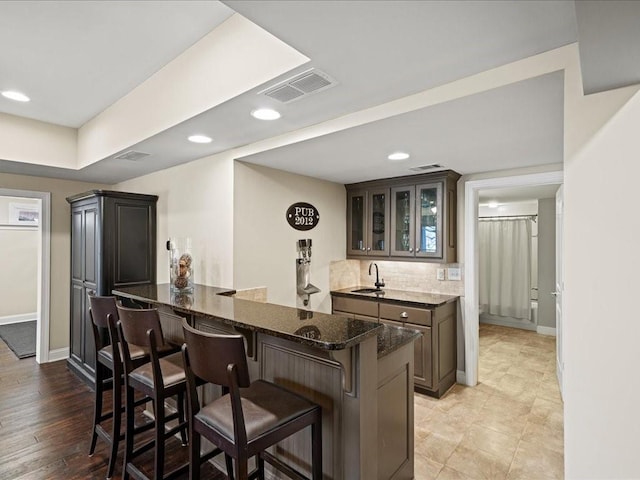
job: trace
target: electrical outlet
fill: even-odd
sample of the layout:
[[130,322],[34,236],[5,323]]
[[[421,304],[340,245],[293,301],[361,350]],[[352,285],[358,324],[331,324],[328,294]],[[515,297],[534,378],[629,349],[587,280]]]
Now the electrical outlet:
[[444,279],[445,281],[445,269],[443,268],[438,268],[437,271],[437,280],[443,281]]
[[447,278],[452,281],[460,281],[461,279],[461,269],[458,267],[451,267],[447,269]]

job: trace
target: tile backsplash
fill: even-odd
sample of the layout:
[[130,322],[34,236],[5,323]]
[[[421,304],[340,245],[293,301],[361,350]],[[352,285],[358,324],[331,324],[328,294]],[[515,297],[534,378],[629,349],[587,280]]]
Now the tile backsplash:
[[[464,288],[463,275],[460,281],[437,280],[437,269],[442,268],[446,269],[449,265],[436,263],[384,261],[374,261],[378,266],[380,279],[384,279],[386,289],[448,294],[453,295],[463,295]],[[367,286],[373,286],[376,274],[368,275],[370,260],[342,260],[331,262],[330,267],[330,289],[335,290],[358,285]],[[460,267],[459,263],[454,265]]]

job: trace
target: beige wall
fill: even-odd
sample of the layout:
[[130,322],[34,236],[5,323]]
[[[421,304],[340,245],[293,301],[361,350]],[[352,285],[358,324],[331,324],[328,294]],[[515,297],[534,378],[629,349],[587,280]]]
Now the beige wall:
[[66,168],[75,168],[76,164],[77,141],[77,129],[52,124],[7,114],[0,112],[0,159],[5,160]]
[[[310,282],[322,291],[312,295],[310,308],[315,311],[330,312],[331,306],[329,291],[329,267],[332,260],[344,259],[346,252],[346,192],[343,185],[258,166],[235,162],[234,215],[234,271],[236,288],[267,287],[268,302],[292,306],[297,306],[296,277],[297,239],[311,238],[313,242],[310,275]],[[297,202],[307,202],[316,207],[320,215],[320,221],[316,227],[308,231],[297,231],[287,224],[285,213],[289,206]]]
[[[568,144],[574,154],[568,155],[565,165],[564,253],[565,267],[564,353],[565,375],[565,454],[566,478],[640,478],[640,468],[636,450],[640,412],[637,403],[640,392],[640,378],[634,370],[640,359],[638,344],[640,333],[637,311],[640,222],[637,215],[638,189],[636,182],[640,175],[640,140],[638,136],[640,121],[640,95],[635,88],[593,95],[584,99],[590,116],[578,116],[571,118],[574,130],[583,125],[586,131],[591,130],[593,117],[599,118],[601,128],[582,145]],[[631,96],[630,100],[620,107],[620,96]]]
[[38,254],[40,235],[38,228],[33,226],[17,226],[9,225],[9,210],[11,204],[29,205],[35,208],[39,208],[39,200],[19,197],[0,196],[0,261],[4,274],[0,276],[0,292],[11,292],[10,301],[0,302],[0,323],[11,323],[17,321],[37,318],[37,304]]
[[556,235],[555,198],[550,199],[540,199],[538,202],[538,257],[537,261],[538,279],[538,325],[546,327],[555,328],[556,306],[555,298],[551,294],[555,289],[555,276],[556,264],[555,243]]
[[226,287],[234,287],[233,270],[233,160],[228,153],[215,156],[208,157],[121,183],[114,187],[118,190],[139,193],[158,195],[157,212],[157,278],[159,283],[169,282],[168,253],[166,249],[166,241],[171,237],[191,237],[195,281],[202,284]]
[[51,276],[50,299],[50,350],[69,347],[69,296],[70,274],[70,209],[65,197],[84,191],[97,188],[108,188],[104,185],[28,176],[5,174],[0,173],[0,187],[7,189],[26,190],[51,193]]

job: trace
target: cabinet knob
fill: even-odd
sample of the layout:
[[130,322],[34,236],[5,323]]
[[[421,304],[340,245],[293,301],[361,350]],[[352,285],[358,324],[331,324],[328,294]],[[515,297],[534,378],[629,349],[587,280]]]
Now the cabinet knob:
[[409,248],[409,252],[412,253],[413,252],[413,248]]
[[371,247],[367,247],[367,251],[371,251]]
[[409,317],[408,313],[405,311],[400,314],[400,318],[401,318],[405,319]]

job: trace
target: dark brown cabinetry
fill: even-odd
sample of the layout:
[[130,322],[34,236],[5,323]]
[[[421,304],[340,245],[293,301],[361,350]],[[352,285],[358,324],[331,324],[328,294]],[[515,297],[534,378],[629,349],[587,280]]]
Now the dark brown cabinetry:
[[458,174],[452,171],[444,171],[430,174],[402,177],[346,185],[347,193],[347,256],[352,257],[389,257],[451,263],[456,262],[456,206]]
[[156,283],[156,208],[157,196],[100,190],[94,190],[66,198],[71,206],[71,280],[70,303],[70,355],[68,361],[68,367],[88,383],[93,383],[95,369],[94,360],[94,343],[91,331],[87,293],[94,290],[97,295],[110,295],[112,290],[118,287]]
[[332,313],[372,321],[377,321],[394,326],[405,327],[420,331],[423,335],[414,342],[414,390],[439,398],[455,383],[457,362],[456,301],[428,308],[418,308],[409,304],[389,303],[372,298],[363,299],[332,295]]

